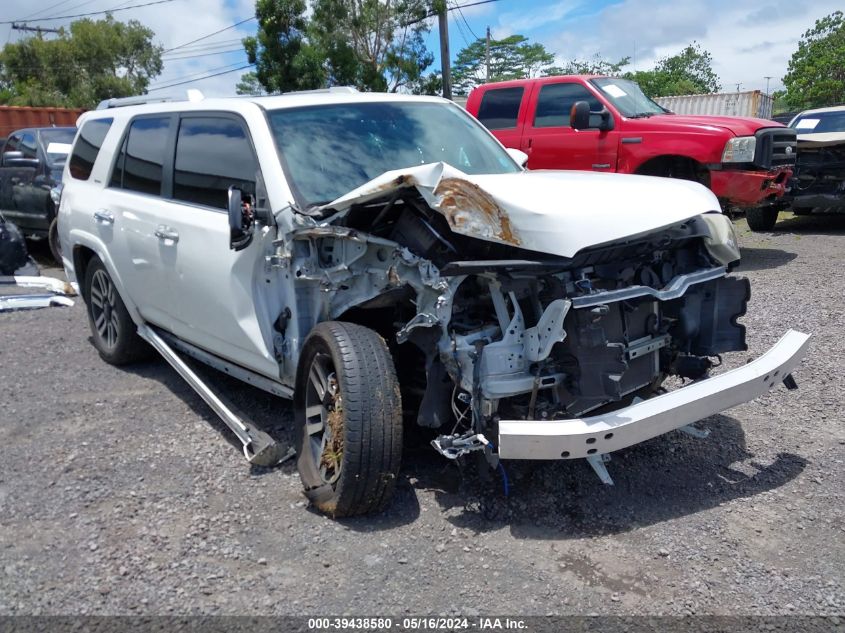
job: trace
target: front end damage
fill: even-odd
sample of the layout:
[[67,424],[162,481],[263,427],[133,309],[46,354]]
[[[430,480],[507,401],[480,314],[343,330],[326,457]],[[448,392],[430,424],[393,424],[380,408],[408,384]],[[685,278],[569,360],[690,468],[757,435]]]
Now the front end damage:
[[[596,204],[582,213],[572,212],[565,180],[578,187],[587,174],[527,173],[496,177],[470,176],[440,163],[386,174],[327,205],[294,216],[295,225],[278,240],[272,262],[294,280],[299,311],[295,332],[306,332],[316,321],[353,320],[379,331],[390,343],[399,368],[407,414],[423,426],[441,430],[433,446],[448,459],[483,450],[493,466],[502,459],[561,459],[586,457],[608,483],[601,456],[677,428],[688,427],[692,422],[760,395],[786,378],[805,352],[808,336],[792,331],[764,357],[740,369],[706,378],[725,352],[746,350],[744,327],[736,321],[745,313],[750,291],[748,280],[727,275],[740,256],[733,230],[709,191],[692,183],[667,183],[663,180],[620,175],[597,182],[622,203],[627,189],[636,201],[647,188],[658,188],[666,197],[647,203],[652,215]],[[288,336],[279,349],[284,373],[293,373],[300,338]],[[669,375],[694,383],[666,394],[662,386]]]

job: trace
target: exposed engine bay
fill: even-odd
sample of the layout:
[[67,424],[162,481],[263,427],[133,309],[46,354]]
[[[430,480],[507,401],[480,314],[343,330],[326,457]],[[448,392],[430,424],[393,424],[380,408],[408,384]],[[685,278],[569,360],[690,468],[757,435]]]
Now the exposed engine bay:
[[[472,182],[440,175],[429,190],[411,176],[391,178],[342,203],[330,203],[315,213],[296,215],[299,226],[277,244],[276,263],[291,269],[296,281],[302,332],[311,328],[310,320],[352,319],[376,330],[389,342],[399,367],[406,412],[421,425],[445,431],[437,448],[448,457],[457,456],[453,440],[495,433],[498,420],[561,420],[609,407],[620,407],[657,393],[667,375],[695,380],[705,377],[722,353],[746,349],[744,327],[736,321],[745,313],[750,291],[747,280],[725,275],[740,256],[731,225],[721,213],[698,213],[624,239],[580,249],[570,258],[524,247],[524,222],[516,221],[503,206]],[[282,347],[283,366],[293,370],[296,350]]]

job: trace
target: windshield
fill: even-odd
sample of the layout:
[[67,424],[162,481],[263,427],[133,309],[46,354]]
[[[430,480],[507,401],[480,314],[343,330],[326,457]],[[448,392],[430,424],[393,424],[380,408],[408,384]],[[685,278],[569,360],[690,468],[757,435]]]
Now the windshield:
[[500,174],[521,171],[503,148],[473,119],[458,107],[440,103],[400,102],[374,102],[336,104],[274,110],[268,113],[270,124],[296,194],[305,208],[330,202],[387,171],[442,161],[468,174]]
[[49,163],[54,164],[63,164],[66,160],[71,148],[72,143],[76,132],[75,128],[54,128],[56,129],[41,130],[40,134],[42,143]]
[[670,112],[653,101],[644,94],[638,84],[630,80],[618,78],[605,77],[591,80],[613,104],[623,116],[631,118],[652,116],[656,114],[665,114]]
[[812,113],[797,117],[789,126],[793,128],[800,134],[809,134],[839,132],[845,132],[845,110],[841,111]]

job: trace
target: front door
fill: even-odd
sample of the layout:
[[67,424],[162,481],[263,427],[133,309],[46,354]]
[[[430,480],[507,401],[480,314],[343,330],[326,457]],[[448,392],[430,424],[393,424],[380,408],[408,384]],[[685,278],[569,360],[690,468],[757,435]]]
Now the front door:
[[[559,82],[535,85],[531,101],[533,106],[533,117],[529,117],[524,129],[524,150],[529,156],[528,169],[557,169],[599,171],[616,171],[617,135],[614,131],[601,131],[597,129],[577,130],[570,127],[570,111],[576,101],[588,101],[591,111],[600,111],[604,104],[584,86],[575,82]],[[601,118],[593,114],[591,124],[599,125]]]
[[178,128],[173,175],[172,201],[168,202],[168,226],[177,237],[173,273],[176,292],[177,316],[172,332],[179,337],[249,369],[277,379],[279,374],[278,364],[272,354],[272,337],[267,308],[259,298],[265,285],[264,256],[271,246],[274,235],[272,231],[257,231],[252,244],[240,251],[231,251],[227,208],[228,188],[234,185],[249,195],[255,196],[259,165],[246,126],[238,117],[222,114],[182,115]]

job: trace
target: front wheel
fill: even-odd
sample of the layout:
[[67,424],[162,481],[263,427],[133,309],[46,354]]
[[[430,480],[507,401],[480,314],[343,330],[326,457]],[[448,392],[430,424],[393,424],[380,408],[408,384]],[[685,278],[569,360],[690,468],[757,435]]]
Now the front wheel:
[[48,242],[51,253],[54,259],[60,266],[63,264],[61,250],[61,246],[58,234],[58,218],[54,217],[48,229]]
[[298,367],[294,402],[299,474],[307,496],[319,510],[333,517],[344,517],[378,512],[384,509],[391,499],[400,467],[402,444],[402,411],[400,389],[391,355],[384,340],[374,331],[359,325],[335,321],[321,323],[314,327],[304,344]]
[[746,209],[746,218],[750,229],[755,232],[762,231],[771,231],[774,227],[777,221],[778,215],[778,209],[771,207],[755,207]]

